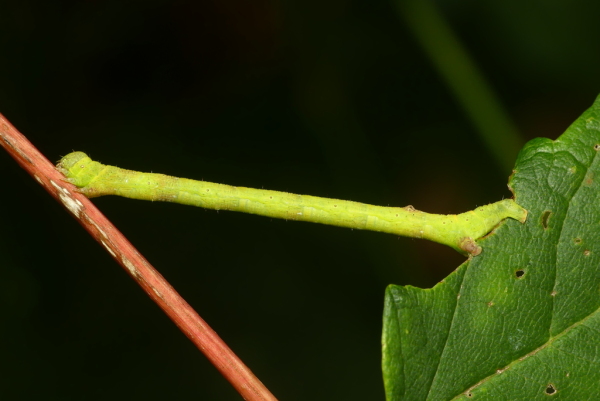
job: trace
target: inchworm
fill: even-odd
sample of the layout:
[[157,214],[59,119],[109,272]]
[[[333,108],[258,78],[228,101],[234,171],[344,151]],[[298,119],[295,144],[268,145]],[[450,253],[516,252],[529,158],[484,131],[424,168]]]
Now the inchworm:
[[475,241],[487,234],[505,218],[512,218],[522,222],[526,221],[527,212],[510,198],[457,215],[439,215],[422,212],[411,207],[382,207],[355,202],[267,190],[238,187],[151,173],[143,173],[106,165],[93,161],[84,152],[73,152],[62,158],[58,165],[61,172],[89,198],[107,195],[118,195],[134,199],[172,202],[212,209],[237,211],[278,218],[303,221],[384,232],[403,236],[427,239],[448,245],[462,253],[477,255],[482,251]]

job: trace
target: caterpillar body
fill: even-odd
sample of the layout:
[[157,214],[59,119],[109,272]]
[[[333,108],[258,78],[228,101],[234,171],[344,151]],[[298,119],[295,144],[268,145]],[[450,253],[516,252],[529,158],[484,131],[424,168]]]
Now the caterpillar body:
[[465,213],[454,215],[429,214],[410,207],[384,207],[344,200],[332,199],[267,190],[247,188],[181,178],[161,174],[137,172],[95,162],[83,152],[73,152],[62,158],[58,165],[59,170],[86,196],[90,198],[106,195],[116,195],[134,199],[172,202],[212,209],[237,211],[277,218],[310,222],[389,233],[402,236],[427,239],[448,245],[465,254],[477,255],[482,251],[475,241],[487,234],[504,219],[509,218],[524,222],[528,212],[509,198]]

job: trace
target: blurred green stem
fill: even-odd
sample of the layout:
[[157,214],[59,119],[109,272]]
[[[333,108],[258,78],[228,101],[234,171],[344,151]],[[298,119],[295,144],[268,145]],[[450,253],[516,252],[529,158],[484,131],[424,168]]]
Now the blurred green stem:
[[490,151],[503,171],[511,171],[518,152],[524,143],[516,128],[500,104],[494,92],[452,30],[430,0],[396,0],[395,3],[400,16],[407,24],[438,71],[451,89]]

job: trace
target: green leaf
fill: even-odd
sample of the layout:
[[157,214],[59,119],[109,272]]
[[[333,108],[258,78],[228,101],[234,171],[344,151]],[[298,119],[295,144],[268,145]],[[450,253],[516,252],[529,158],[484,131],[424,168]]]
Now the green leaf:
[[383,368],[387,400],[579,400],[598,399],[600,377],[600,204],[600,97],[558,140],[536,139],[528,143],[520,153],[510,183],[518,203],[529,211],[526,225],[507,219],[495,232],[479,242],[483,249],[482,255],[472,258],[432,289],[391,286],[386,291],[383,339]]

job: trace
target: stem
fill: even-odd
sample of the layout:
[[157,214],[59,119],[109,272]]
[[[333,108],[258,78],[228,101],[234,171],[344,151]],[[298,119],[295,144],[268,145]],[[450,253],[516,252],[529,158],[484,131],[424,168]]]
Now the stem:
[[431,0],[394,0],[400,16],[407,24],[439,73],[453,92],[455,96],[501,168],[507,171],[511,171],[517,154],[523,145],[523,141],[514,125],[501,105],[491,86],[486,80],[482,73],[436,7]]
[[173,321],[235,388],[245,400],[258,401],[277,401],[270,392],[208,325],[174,289],[88,199],[79,193],[73,185],[65,181],[64,176],[20,133],[12,125],[5,117],[0,114],[0,143],[19,164],[58,201],[68,209],[82,225],[111,255]]

